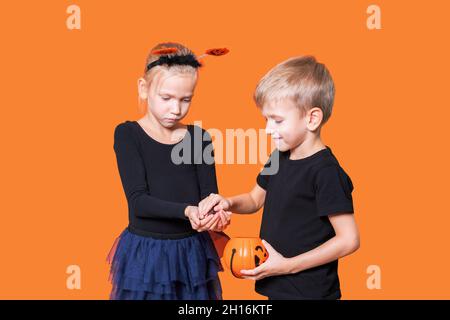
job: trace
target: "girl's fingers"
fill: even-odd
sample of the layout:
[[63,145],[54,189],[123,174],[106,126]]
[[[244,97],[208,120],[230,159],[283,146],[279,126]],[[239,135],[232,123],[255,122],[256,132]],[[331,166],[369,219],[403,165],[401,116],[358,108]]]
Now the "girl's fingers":
[[197,212],[193,212],[190,216],[190,219],[197,225],[199,225],[200,221],[198,214],[198,211],[195,211]]
[[204,219],[203,219],[199,222],[199,226],[202,227],[208,224],[214,217],[214,215],[206,215]]
[[228,221],[226,217],[223,213],[222,211],[218,214],[220,214],[221,222],[224,227],[228,224]]
[[228,211],[225,211],[225,216],[228,224],[230,223],[231,219],[232,212]]
[[201,228],[202,231],[210,229],[212,225],[216,222],[219,217],[216,215],[212,215],[211,221],[210,219],[209,222],[203,225]]
[[213,230],[217,228],[220,221],[220,219],[219,219],[209,228],[212,230]]
[[224,218],[220,213],[216,213],[220,215],[219,223],[217,224],[216,229],[219,229],[217,230],[222,231],[226,226],[226,219],[224,219]]
[[197,230],[198,228],[198,224],[197,224],[192,220],[190,220],[191,225],[192,229]]

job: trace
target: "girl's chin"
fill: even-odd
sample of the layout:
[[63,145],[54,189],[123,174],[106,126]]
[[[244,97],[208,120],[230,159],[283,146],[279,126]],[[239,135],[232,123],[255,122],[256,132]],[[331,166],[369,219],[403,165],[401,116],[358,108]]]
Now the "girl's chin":
[[171,128],[177,125],[179,121],[173,121],[167,120],[163,119],[165,120],[160,121],[161,125],[162,125],[166,128]]

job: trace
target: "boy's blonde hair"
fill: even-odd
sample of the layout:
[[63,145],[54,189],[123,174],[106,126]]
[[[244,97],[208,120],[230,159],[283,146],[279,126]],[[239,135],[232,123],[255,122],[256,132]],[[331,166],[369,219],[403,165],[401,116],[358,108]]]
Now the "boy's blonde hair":
[[303,114],[308,110],[314,107],[320,108],[323,113],[323,118],[320,126],[326,123],[331,115],[334,101],[335,90],[334,83],[330,74],[325,65],[316,61],[315,57],[311,56],[302,56],[289,59],[277,65],[268,72],[259,82],[255,90],[254,99],[257,106],[261,109],[269,100],[277,100],[285,98],[291,98],[301,110]]

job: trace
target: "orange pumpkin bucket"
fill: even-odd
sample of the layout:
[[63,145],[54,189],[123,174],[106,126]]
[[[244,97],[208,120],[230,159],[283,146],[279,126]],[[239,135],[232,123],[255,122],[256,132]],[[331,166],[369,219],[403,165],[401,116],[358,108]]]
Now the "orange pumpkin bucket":
[[260,238],[254,237],[237,237],[229,240],[224,250],[223,256],[225,263],[231,271],[234,276],[241,279],[244,276],[239,271],[243,269],[253,269],[263,263],[268,259],[268,253]]

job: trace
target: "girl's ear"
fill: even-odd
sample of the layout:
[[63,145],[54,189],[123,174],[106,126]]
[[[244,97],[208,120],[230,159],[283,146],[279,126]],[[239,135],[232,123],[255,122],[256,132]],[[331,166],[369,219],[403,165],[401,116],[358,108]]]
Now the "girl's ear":
[[148,94],[148,86],[147,82],[143,77],[139,78],[137,82],[138,88],[138,92],[140,99],[145,100],[147,100]]
[[313,131],[315,131],[320,125],[322,121],[323,117],[323,113],[321,109],[317,107],[314,107],[309,110],[308,109],[306,120],[307,118],[307,126],[308,130]]

